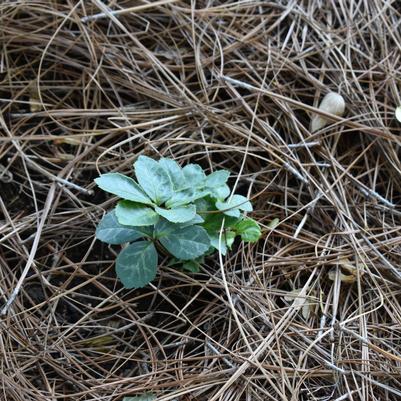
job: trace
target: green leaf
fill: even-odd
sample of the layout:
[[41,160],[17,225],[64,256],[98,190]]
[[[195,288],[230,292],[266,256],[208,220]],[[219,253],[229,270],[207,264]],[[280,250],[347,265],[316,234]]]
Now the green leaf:
[[193,225],[198,224],[202,224],[204,221],[204,219],[200,216],[196,214],[193,219],[190,220],[184,223],[181,223],[180,225],[181,227]]
[[[188,222],[184,223],[172,223],[167,220],[163,218],[161,218],[155,226],[154,229],[154,238],[158,239],[169,236],[170,234],[174,233],[178,230],[193,226],[199,221],[200,221],[199,216]],[[193,222],[193,224],[190,223]]]
[[186,181],[182,169],[177,162],[171,159],[167,158],[160,158],[159,163],[162,167],[167,173],[173,185],[173,190],[178,191],[186,187]]
[[167,236],[173,232],[178,228],[176,227],[180,228],[180,224],[174,224],[165,219],[159,219],[159,220],[155,226],[155,238],[158,239],[162,238]]
[[216,207],[220,210],[226,215],[232,217],[239,218],[241,214],[239,209],[237,208],[233,208],[229,202],[216,201]]
[[233,204],[238,205],[237,207],[241,210],[246,212],[250,212],[254,210],[253,209],[251,202],[245,197],[241,195],[233,195],[233,196],[230,203]]
[[111,244],[120,244],[134,241],[146,235],[135,227],[124,226],[119,223],[115,214],[115,211],[111,211],[104,216],[100,222],[96,230],[96,238],[106,243]]
[[105,191],[113,194],[125,199],[145,204],[152,204],[152,202],[141,189],[139,185],[132,179],[126,176],[119,173],[107,173],[109,174],[104,174],[94,180],[98,186]]
[[222,186],[226,183],[230,175],[230,172],[226,170],[219,170],[212,173],[206,177],[206,185],[207,187],[214,188]]
[[196,206],[198,214],[199,213],[204,213],[210,211],[216,210],[215,203],[215,201],[209,197],[207,195],[207,197],[199,199],[198,199],[194,202]]
[[166,206],[170,208],[174,208],[180,206],[186,205],[196,201],[197,200],[205,197],[209,195],[211,191],[210,189],[187,189],[183,191],[177,192],[166,202]]
[[223,185],[218,187],[212,188],[210,190],[211,196],[216,199],[222,201],[227,198],[230,194],[230,188],[227,186],[229,185]]
[[188,261],[184,261],[186,262],[182,263],[182,268],[187,271],[194,273],[196,273],[200,272],[200,265],[196,261],[190,260]]
[[135,171],[138,182],[146,193],[155,203],[159,205],[170,199],[173,194],[173,185],[167,172],[157,161],[145,156],[139,156],[138,160],[134,164]]
[[183,227],[165,221],[156,226],[157,237],[161,243],[167,250],[171,254],[175,257],[182,260],[189,260],[194,259],[204,254],[210,248],[210,241],[207,232],[201,227],[196,225]]
[[188,204],[192,202],[194,192],[192,190],[188,189],[187,190],[179,191],[180,192],[175,192],[172,196],[166,203],[166,207],[170,208],[174,208],[180,206],[182,206]]
[[119,223],[123,225],[136,226],[150,226],[156,224],[159,218],[157,213],[153,209],[131,201],[122,200],[118,202],[116,209],[116,215]]
[[156,396],[152,394],[143,394],[145,395],[136,396],[132,396],[124,397],[122,401],[154,401],[156,400]]
[[171,209],[165,209],[158,207],[155,208],[155,211],[160,215],[171,222],[176,223],[184,223],[189,221],[195,218],[196,214],[196,207],[193,205],[189,205],[187,206],[183,206]]
[[192,196],[192,200],[190,201],[194,202],[199,199],[203,198],[209,195],[211,191],[209,190],[211,189],[197,189],[199,190],[195,190]]
[[223,254],[221,255],[226,255],[227,251],[227,249],[231,249],[231,247],[233,243],[236,236],[236,233],[231,231],[226,231],[222,233],[220,242],[220,233],[218,232],[209,235],[211,243],[211,245],[217,250],[221,250],[219,251]]
[[116,260],[116,270],[118,278],[121,280],[125,288],[141,288],[147,284],[155,278],[157,269],[157,252],[153,243],[149,241],[137,241],[122,250]]
[[221,243],[219,240],[219,234],[218,232],[211,235],[212,234],[209,234],[210,242],[211,242],[211,246],[217,250],[220,251],[221,254],[225,256],[227,252],[227,248],[226,243],[224,237],[224,232],[221,238]]
[[273,229],[278,225],[280,221],[279,218],[275,218],[271,220],[267,225],[268,228]]
[[228,216],[220,212],[216,212],[218,213],[208,213],[203,216],[205,220],[205,221],[202,226],[210,233],[212,233],[220,230],[222,226],[223,221],[224,219],[224,228],[226,228],[230,227],[235,224],[238,220],[238,218],[230,216]]
[[248,218],[245,219],[240,221],[235,224],[233,228],[237,233],[237,234],[241,235],[241,239],[246,242],[254,242],[258,241],[261,235],[261,230],[258,224],[255,220]]
[[226,245],[230,250],[234,242],[236,236],[237,236],[236,232],[232,231],[226,230],[225,235]]
[[234,217],[240,217],[240,210],[247,211],[249,212],[253,210],[251,203],[249,202],[247,198],[241,195],[234,195],[226,202],[217,201],[216,206],[219,210],[223,211],[226,215]]
[[182,171],[186,180],[187,184],[191,188],[195,188],[204,187],[206,178],[206,176],[202,168],[197,164],[189,164],[184,167]]

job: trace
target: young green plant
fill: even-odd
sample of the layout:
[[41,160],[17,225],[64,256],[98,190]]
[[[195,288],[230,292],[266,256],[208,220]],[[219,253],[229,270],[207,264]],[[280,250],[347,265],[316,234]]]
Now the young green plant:
[[96,237],[103,242],[114,245],[129,243],[119,254],[116,261],[116,273],[126,288],[136,288],[143,287],[155,278],[158,264],[158,253],[170,256],[170,265],[179,265],[184,269],[196,273],[204,257],[218,251],[225,255],[238,235],[244,242],[255,242],[262,236],[258,222],[245,216],[244,212],[252,212],[252,206],[247,198],[238,194],[232,194],[227,183],[230,173],[225,170],[219,170],[207,175],[198,164],[189,164],[181,168],[177,162],[168,158],[162,158],[158,161],[145,156],[140,156],[134,164],[135,180],[119,173],[109,173],[101,175],[95,181],[100,188],[121,198],[114,210],[107,213],[100,222],[96,231]]

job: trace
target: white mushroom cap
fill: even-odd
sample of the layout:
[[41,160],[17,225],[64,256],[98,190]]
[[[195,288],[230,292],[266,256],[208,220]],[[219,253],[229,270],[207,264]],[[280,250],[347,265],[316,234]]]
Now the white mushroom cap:
[[[339,116],[343,115],[345,111],[345,102],[343,97],[339,94],[335,92],[328,92],[324,97],[321,102],[319,106],[319,110]],[[322,116],[315,114],[312,118],[311,123],[311,127],[310,129],[312,133],[317,131],[325,126],[330,122]]]

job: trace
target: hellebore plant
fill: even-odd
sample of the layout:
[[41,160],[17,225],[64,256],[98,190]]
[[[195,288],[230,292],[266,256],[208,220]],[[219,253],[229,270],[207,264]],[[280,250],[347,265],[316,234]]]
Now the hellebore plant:
[[126,288],[137,288],[145,286],[156,277],[158,261],[158,253],[171,256],[171,265],[181,265],[186,271],[197,272],[204,256],[219,250],[224,256],[238,235],[246,242],[256,242],[262,233],[257,222],[245,216],[243,212],[252,212],[252,205],[246,197],[236,194],[231,194],[227,182],[230,173],[225,170],[219,170],[207,175],[198,164],[189,164],[182,168],[173,159],[163,158],[157,161],[145,156],[140,156],[134,164],[136,180],[119,173],[104,174],[95,180],[96,184],[105,191],[122,198],[114,209],[105,215],[97,227],[96,238],[109,244],[131,243],[122,249],[116,260],[116,273]]

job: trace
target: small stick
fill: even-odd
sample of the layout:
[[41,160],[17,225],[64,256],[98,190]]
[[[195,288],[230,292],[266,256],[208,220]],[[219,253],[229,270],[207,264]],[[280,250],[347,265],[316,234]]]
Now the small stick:
[[82,17],[80,22],[86,22],[99,19],[104,18],[110,15],[116,16],[125,14],[130,13],[135,13],[139,11],[142,11],[149,8],[169,4],[175,2],[179,0],[161,0],[141,5],[118,10],[111,10],[107,12],[103,12],[88,16]]
[[82,193],[89,195],[93,195],[93,190],[89,190],[79,186],[65,179],[58,176],[53,175],[46,170],[38,164],[32,161],[28,156],[24,155],[23,155],[25,160],[26,160],[29,165],[38,171],[42,173],[50,179],[59,183],[59,184],[63,184],[70,187],[75,189]]
[[325,162],[315,162],[317,163],[313,163],[312,165],[318,167],[328,168],[332,166],[332,164]]
[[293,167],[287,162],[286,161],[283,165],[284,167],[299,179],[306,184],[308,184],[309,183],[307,179],[303,176]]
[[64,179],[57,176],[52,177],[53,180],[58,182],[58,184],[63,184],[70,187],[75,189],[80,192],[89,195],[93,195],[94,191],[93,190],[89,190],[79,186],[76,184]]
[[222,356],[222,360],[231,368],[235,368],[235,365],[229,361],[226,357],[223,357],[221,353],[207,340],[206,339],[206,344],[209,349],[215,354],[221,356]]
[[53,203],[55,193],[56,185],[53,183],[49,191],[46,201],[45,206],[42,212],[42,216],[39,224],[37,228],[36,234],[34,240],[27,262],[19,280],[11,295],[5,305],[1,311],[1,315],[5,315],[19,293],[26,277],[32,264],[33,264],[36,253],[43,228],[47,218],[48,214]]
[[308,211],[307,211],[302,219],[293,236],[294,240],[295,239],[297,238],[305,223],[307,219],[308,215]]
[[350,391],[350,392],[343,395],[335,399],[334,401],[342,401],[347,399],[353,394],[356,392],[357,392],[357,390],[354,390]]
[[287,144],[288,148],[292,149],[303,148],[308,148],[321,145],[319,141],[314,141],[312,142],[308,142],[292,144]]
[[18,142],[14,139],[5,122],[0,114],[0,124],[8,134],[12,142],[17,149],[22,158],[26,161],[28,165],[29,165],[36,170],[40,172],[49,178],[53,181],[56,181],[67,186],[69,186],[79,191],[88,195],[92,195],[94,191],[88,190],[68,181],[68,180],[62,178],[54,175],[50,173],[45,169],[41,166],[35,162],[28,156],[23,152]]
[[346,374],[349,373],[345,370],[341,368],[340,368],[328,361],[324,360],[324,364],[330,368],[337,371],[342,374]]
[[1,163],[0,165],[0,181],[4,182],[5,183],[9,183],[13,181],[13,175],[9,170],[8,172],[8,167],[4,167]]
[[375,191],[369,188],[360,187],[360,191],[366,196],[375,198],[387,206],[391,208],[395,208],[395,205],[391,202],[389,201],[385,198]]

